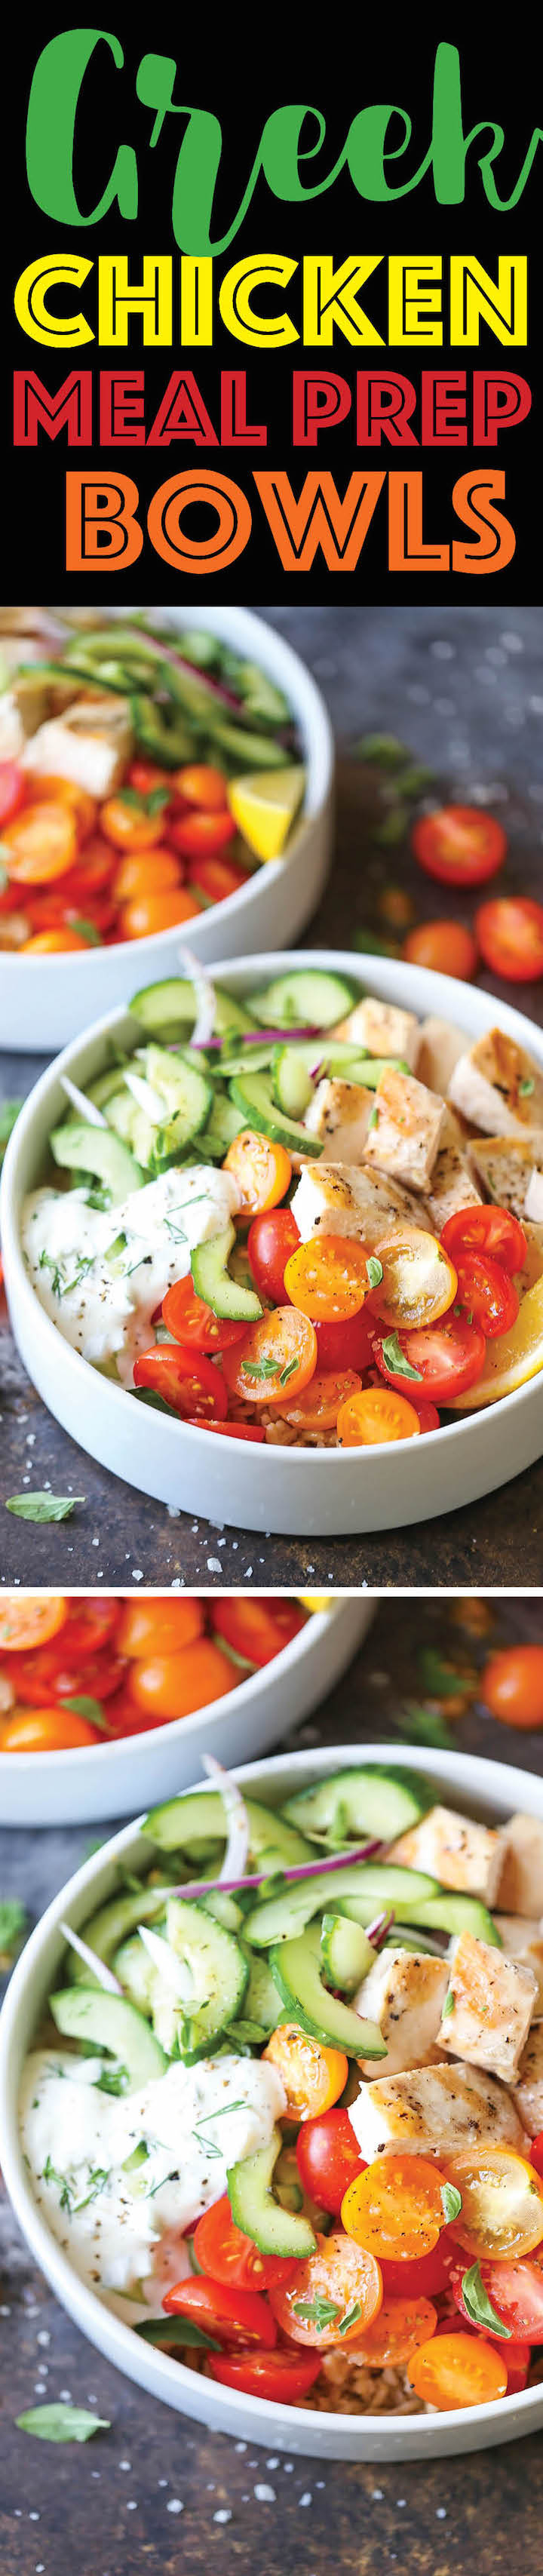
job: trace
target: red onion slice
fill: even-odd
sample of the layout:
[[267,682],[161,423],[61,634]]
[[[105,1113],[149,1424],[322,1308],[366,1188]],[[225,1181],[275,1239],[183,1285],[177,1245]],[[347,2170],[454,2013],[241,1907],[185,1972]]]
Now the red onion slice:
[[86,1944],[64,1919],[58,1926],[66,1941],[96,1978],[106,1992],[120,1996],[124,1993],[121,1983],[96,1952]]
[[213,984],[203,971],[199,962],[187,944],[179,943],[178,954],[181,962],[189,979],[194,985],[196,999],[196,1018],[193,1031],[187,1044],[203,1047],[207,1046],[213,1034],[215,1023],[216,1002]]
[[[352,1866],[363,1860],[374,1856],[384,1848],[381,1841],[374,1839],[349,1851],[321,1860],[291,1868],[284,1871],[275,1870],[231,1878],[221,1875],[220,1879],[203,1879],[180,1883],[171,1891],[180,1897],[191,1900],[210,1893],[221,1886],[223,1893],[241,1893],[258,1889],[280,1875],[284,1884],[299,1883],[326,1875],[340,1868]],[[206,1767],[213,1758],[206,1756]]]
[[369,1927],[366,1927],[367,1937],[376,1951],[379,1951],[387,1937],[388,1932],[394,1924],[395,1916],[394,1909],[388,1909],[375,1917]]

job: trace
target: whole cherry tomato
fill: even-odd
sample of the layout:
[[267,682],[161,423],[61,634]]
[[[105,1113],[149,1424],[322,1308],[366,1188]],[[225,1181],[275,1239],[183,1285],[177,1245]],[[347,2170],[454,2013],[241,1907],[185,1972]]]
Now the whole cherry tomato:
[[496,820],[479,809],[460,805],[451,805],[418,818],[413,827],[411,837],[414,854],[426,873],[444,883],[469,886],[480,883],[492,876],[504,864],[507,848],[506,834]]
[[504,1270],[514,1274],[522,1269],[526,1254],[526,1238],[521,1224],[508,1210],[494,1204],[467,1207],[452,1214],[443,1227],[441,1239],[444,1248],[456,1266],[458,1257],[476,1252],[488,1255],[489,1259],[500,1264]]
[[296,1604],[278,1597],[242,1599],[235,1595],[223,1594],[209,1599],[209,1613],[213,1627],[228,1646],[259,1668],[263,1667],[287,1646],[306,1624],[302,1610]]
[[335,2216],[339,2216],[342,2201],[350,2183],[364,2168],[347,2110],[336,2105],[319,2116],[305,2120],[300,2129],[296,2145],[296,2157],[302,2184],[307,2196]]
[[543,1726],[543,1648],[535,1644],[525,1644],[500,1650],[490,1658],[481,1676],[481,1698],[493,1717],[502,1722],[521,1729],[536,1729]]
[[543,906],[533,898],[512,896],[491,900],[479,909],[476,918],[477,933],[483,959],[492,972],[507,981],[526,982],[539,980],[543,975]]
[[402,944],[402,957],[406,960],[461,980],[470,980],[476,971],[478,955],[477,942],[469,930],[456,921],[438,920],[421,924],[410,932]]
[[285,1264],[300,1242],[297,1224],[290,1208],[275,1208],[254,1218],[249,1230],[247,1245],[249,1261],[257,1289],[262,1297],[270,1299],[273,1304],[286,1304],[284,1284]]

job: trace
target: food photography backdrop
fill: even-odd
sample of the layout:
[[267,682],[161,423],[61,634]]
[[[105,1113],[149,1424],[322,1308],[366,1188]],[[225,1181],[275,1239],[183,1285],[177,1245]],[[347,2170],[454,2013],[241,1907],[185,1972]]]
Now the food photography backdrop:
[[[337,746],[337,808],[333,858],[324,898],[300,945],[378,949],[401,957],[405,944],[424,923],[453,919],[472,934],[478,903],[495,894],[540,898],[543,884],[543,675],[541,610],[486,605],[463,608],[320,606],[301,603],[258,610],[302,656],[317,680],[329,709]],[[0,1317],[0,1394],[3,1432],[0,1471],[1,1559],[5,1579],[26,1582],[197,1584],[424,1585],[430,1574],[440,1584],[538,1582],[543,1518],[543,1463],[479,1503],[412,1528],[366,1537],[303,1540],[235,1531],[228,1524],[228,1464],[224,1463],[224,1514],[212,1524],[183,1512],[183,1431],[179,1430],[179,1509],[144,1498],[98,1465],[62,1431],[39,1401],[14,1347],[4,1309]],[[413,855],[410,832],[418,814],[452,801],[475,806],[498,820],[509,842],[506,866],[487,885],[467,893],[426,876]],[[25,1490],[80,1497],[68,1522],[38,1527],[5,1512],[6,1499]],[[479,962],[475,980],[540,1023],[543,1019],[543,979],[512,983]],[[43,1056],[0,1055],[0,1094],[6,1102],[25,1096],[45,1064]],[[137,945],[133,945],[133,986],[137,981]],[[371,1461],[360,1459],[360,1475],[371,1473]],[[450,1016],[454,1019],[454,984],[451,979]],[[220,957],[220,907],[215,950]]]

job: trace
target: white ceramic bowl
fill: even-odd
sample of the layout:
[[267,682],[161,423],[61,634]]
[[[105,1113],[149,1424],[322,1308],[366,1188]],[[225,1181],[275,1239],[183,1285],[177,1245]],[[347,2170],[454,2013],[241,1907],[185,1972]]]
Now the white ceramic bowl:
[[[183,928],[169,929],[140,940],[73,953],[68,957],[23,957],[0,952],[0,1026],[3,1046],[14,1051],[50,1051],[78,1036],[101,1009],[111,1010],[125,1001],[136,987],[178,971],[179,941],[187,937],[196,955],[206,963],[220,947],[223,958],[266,947],[279,937],[287,944],[296,937],[317,907],[327,872],[331,845],[334,754],[332,730],[323,697],[306,666],[281,635],[246,608],[234,605],[195,610],[193,605],[168,609],[167,624],[182,629],[188,620],[216,634],[242,656],[253,659],[284,692],[294,718],[308,775],[304,808],[292,831],[286,859],[258,866],[242,888]],[[102,622],[115,615],[126,625],[127,609],[99,609]],[[165,609],[147,614],[164,621]]]
[[245,1755],[258,1756],[291,1727],[315,1709],[343,1673],[366,1633],[374,1613],[375,1599],[370,1595],[340,1598],[330,1611],[313,1615],[273,1661],[237,1685],[229,1695],[179,1720],[119,1741],[58,1752],[0,1756],[2,1824],[30,1828],[89,1823],[133,1813],[134,1806],[156,1804],[188,1786],[204,1752],[212,1754],[228,1767]]
[[[540,1457],[543,1450],[543,1372],[506,1398],[416,1441],[357,1449],[320,1450],[224,1441],[138,1404],[73,1352],[44,1311],[28,1278],[20,1248],[21,1210],[26,1193],[35,1187],[43,1172],[50,1132],[66,1107],[60,1079],[64,1071],[83,1086],[103,1068],[106,1045],[113,1032],[126,1047],[135,1031],[127,1013],[101,1022],[67,1050],[40,1080],[20,1115],[6,1154],[0,1198],[0,1215],[6,1285],[14,1333],[30,1377],[55,1417],[88,1452],[135,1487],[172,1506],[243,1528],[313,1537],[370,1531],[426,1520],[490,1493]],[[267,954],[213,970],[232,993],[242,998],[269,978],[288,969],[333,967],[364,988],[414,1010],[421,1017],[431,1012],[456,1021],[473,1040],[495,1023],[532,1051],[543,1070],[543,1032],[507,1004],[497,1004],[486,992],[406,964],[334,950]]]
[[[59,2299],[80,2328],[109,2359],[149,2393],[216,2430],[292,2452],[355,2460],[424,2459],[497,2445],[531,2432],[543,2423],[543,2384],[508,2398],[448,2414],[420,2416],[346,2416],[271,2403],[222,2387],[147,2346],[80,2281],[49,2229],[35,2201],[18,2136],[17,2107],[23,2063],[44,2012],[47,1996],[58,1980],[64,1946],[58,1923],[67,1918],[76,1929],[113,1892],[119,1860],[132,1868],[141,1855],[140,1819],[93,1856],[53,1901],[29,1941],[11,1979],[0,2020],[0,2160],[18,2219],[35,2258]],[[516,1807],[527,1808],[543,1820],[543,1780],[499,1763],[462,1754],[402,1748],[401,1764],[433,1777],[437,1794],[498,1824]],[[245,1765],[236,1772],[237,1780],[267,1803],[276,1804],[304,1785],[358,1759],[391,1762],[390,1743],[324,1747],[313,1753],[279,1755],[264,1764]]]

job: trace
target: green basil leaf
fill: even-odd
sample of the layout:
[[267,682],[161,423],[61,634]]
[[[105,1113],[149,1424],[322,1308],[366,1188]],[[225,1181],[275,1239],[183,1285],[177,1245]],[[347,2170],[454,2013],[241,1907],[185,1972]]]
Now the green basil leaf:
[[504,2339],[511,2339],[511,2330],[498,2315],[490,2299],[483,2282],[478,2260],[462,2277],[462,2294],[464,2307],[471,2322],[478,2326],[490,2328],[494,2334]]
[[69,1518],[76,1503],[84,1504],[87,1497],[77,1496],[55,1496],[49,1493],[36,1491],[7,1498],[5,1507],[16,1516],[36,1524],[45,1524],[59,1522]]
[[0,1953],[5,1957],[12,1955],[21,1942],[25,1932],[28,1918],[25,1906],[17,1899],[0,1899]]
[[451,2224],[460,2213],[462,2206],[462,2196],[456,2187],[447,2182],[441,2186],[441,2201],[445,2220],[447,2224]]
[[83,1695],[69,1699],[63,1699],[62,1704],[70,1712],[80,1716],[103,1731],[107,1733],[107,1723],[102,1704],[96,1699],[90,1696]]
[[367,1272],[371,1287],[374,1288],[381,1284],[383,1277],[383,1266],[380,1260],[377,1256],[370,1256],[367,1261]]
[[387,1368],[396,1375],[404,1376],[409,1379],[422,1382],[422,1373],[411,1366],[401,1348],[397,1331],[392,1334],[388,1335],[383,1342],[383,1356]]
[[455,2007],[455,1996],[453,1990],[449,1989],[445,1998],[442,2014],[442,2020],[446,2020],[450,2015],[454,2013]]
[[110,2429],[109,2419],[101,2419],[86,2410],[77,2408],[67,2402],[58,2401],[28,2411],[16,2420],[17,2428],[40,2439],[54,2443],[75,2442],[85,2442],[100,2429]]

